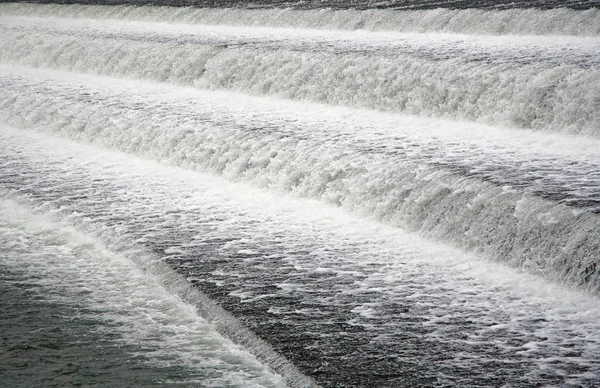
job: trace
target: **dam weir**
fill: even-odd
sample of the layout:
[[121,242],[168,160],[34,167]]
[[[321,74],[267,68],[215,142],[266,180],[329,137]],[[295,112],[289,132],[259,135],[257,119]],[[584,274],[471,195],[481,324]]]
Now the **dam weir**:
[[600,386],[600,10],[596,1],[361,1],[289,2],[237,1],[110,2],[0,3],[0,329],[3,333],[0,378],[10,386],[63,386],[67,385],[245,387]]

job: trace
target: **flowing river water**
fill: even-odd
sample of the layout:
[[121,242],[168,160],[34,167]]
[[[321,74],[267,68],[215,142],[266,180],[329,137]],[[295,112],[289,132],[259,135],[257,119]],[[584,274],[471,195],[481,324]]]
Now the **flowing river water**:
[[400,1],[385,3],[270,3],[268,7],[247,4],[171,3],[180,6],[0,4],[0,378],[9,386],[188,386],[217,387],[594,386],[600,384],[600,16],[593,1],[572,2],[559,9],[550,1],[471,7],[469,2]]

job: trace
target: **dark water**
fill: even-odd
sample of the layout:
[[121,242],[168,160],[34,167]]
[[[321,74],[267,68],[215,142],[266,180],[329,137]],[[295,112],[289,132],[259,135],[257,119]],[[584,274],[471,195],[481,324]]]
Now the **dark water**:
[[105,1],[91,0],[76,0],[50,1],[43,0],[39,1],[26,1],[36,3],[77,4],[121,4],[144,5],[175,6],[216,7],[247,7],[251,8],[288,7],[300,9],[328,8],[343,9],[432,9],[439,8],[462,9],[470,8],[491,9],[532,8],[549,9],[563,7],[567,7],[575,9],[588,9],[600,6],[600,2],[596,0],[515,0],[509,1],[503,0],[499,1],[489,0],[394,0],[384,1],[362,0],[317,0],[297,1],[275,0],[109,0]]
[[0,267],[0,385],[4,387],[54,387],[77,386],[103,386],[120,387],[143,386],[147,387],[171,385],[168,381],[175,381],[189,375],[184,367],[165,367],[149,364],[143,355],[144,348],[120,343],[119,335],[110,331],[110,323],[91,318],[92,312],[88,307],[51,300],[59,290],[42,287],[25,274]]

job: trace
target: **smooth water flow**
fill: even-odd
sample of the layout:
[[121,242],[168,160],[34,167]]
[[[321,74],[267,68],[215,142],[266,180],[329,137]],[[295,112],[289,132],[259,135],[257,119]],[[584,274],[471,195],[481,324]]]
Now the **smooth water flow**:
[[387,9],[317,9],[310,3],[260,9],[18,4],[0,4],[0,272],[0,324],[5,332],[0,377],[14,385],[116,384],[146,386],[172,384],[213,387],[396,386],[594,386],[600,382],[600,13],[593,6],[510,8],[432,8],[429,1],[387,4]]

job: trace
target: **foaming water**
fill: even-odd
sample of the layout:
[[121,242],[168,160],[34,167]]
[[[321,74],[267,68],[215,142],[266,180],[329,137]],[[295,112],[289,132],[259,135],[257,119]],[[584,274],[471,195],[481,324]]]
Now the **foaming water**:
[[7,63],[158,81],[214,89],[228,89],[243,92],[418,115],[469,120],[490,124],[599,137],[600,75],[598,69],[600,44],[597,38],[499,37],[481,37],[446,35],[370,33],[366,32],[300,31],[294,30],[171,25],[155,23],[61,20],[3,17],[0,22],[4,29],[1,45],[0,60]]
[[407,385],[455,384],[518,385],[545,384],[594,385],[599,378],[598,351],[598,301],[592,296],[566,290],[536,277],[521,273],[422,240],[401,231],[361,220],[318,203],[276,196],[199,173],[180,170],[78,144],[3,127],[1,138],[0,182],[13,193],[9,196],[66,222],[113,250],[138,248],[138,256],[154,251],[189,281],[237,317],[322,385],[364,386],[368,384]]
[[[82,347],[64,350],[73,359],[98,338],[101,343],[88,357],[104,357],[96,366],[127,377],[127,362],[140,367],[128,385],[170,384],[218,386],[539,386],[595,386],[600,384],[600,305],[600,39],[597,9],[498,9],[523,6],[478,1],[479,9],[460,9],[470,2],[386,2],[381,10],[315,9],[315,2],[292,3],[284,10],[276,0],[265,9],[248,9],[243,1],[226,3],[244,8],[198,9],[165,7],[0,5],[0,218],[0,257],[0,289],[25,300],[21,304],[5,298],[0,306],[11,313],[0,320],[15,335],[14,358],[0,358],[12,370],[24,359],[28,329],[39,360],[48,354],[39,328],[68,326],[74,331],[56,334],[64,344],[85,336]],[[63,358],[53,384],[63,385],[74,367]],[[90,363],[82,367],[76,383],[89,384]],[[548,0],[537,5],[552,8],[555,4]],[[448,9],[424,10],[437,4]]]
[[[350,111],[257,99],[251,100],[244,96],[206,92],[102,78],[80,77],[76,81],[71,74],[45,73],[41,78],[36,71],[18,72],[12,77],[4,77],[1,108],[6,121],[23,128],[31,128],[189,168],[213,172],[231,180],[250,182],[263,188],[321,200],[363,215],[449,242],[532,272],[580,285],[596,293],[600,280],[596,267],[600,241],[594,237],[599,225],[597,200],[600,190],[598,141],[530,134],[528,142],[515,131],[497,132],[490,138],[490,128],[425,120],[396,116],[382,116],[374,112],[354,113]],[[455,127],[460,127],[463,135],[459,141]]]
[[[261,26],[271,26],[301,28],[385,30],[407,32],[442,32],[480,34],[523,34],[578,35],[592,36],[600,34],[600,13],[597,7],[585,7],[585,1],[562,1],[553,9],[500,7],[497,0],[493,2],[494,7],[485,7],[480,0],[472,7],[461,7],[456,0],[453,8],[444,8],[444,2],[436,1],[425,10],[417,10],[409,5],[399,6],[394,9],[341,9],[345,3],[349,8],[354,8],[348,0],[328,5],[339,8],[326,8],[328,3],[321,1],[319,9],[291,8],[291,2],[286,3],[290,8],[224,8],[225,2],[221,1],[218,7],[208,8],[168,6],[156,7],[143,4],[137,6],[127,5],[117,5],[110,7],[100,5],[56,4],[37,5],[18,3],[0,4],[0,12],[12,15],[60,17],[139,20],[156,22]],[[545,0],[546,8],[552,3]],[[582,10],[574,10],[578,4]]]
[[[185,303],[161,286],[156,277],[139,267],[125,254],[113,252],[92,236],[81,233],[69,226],[40,215],[10,199],[3,194],[0,204],[0,230],[1,270],[43,295],[36,303],[43,305],[48,304],[75,308],[73,319],[97,322],[93,331],[99,331],[98,340],[105,341],[109,338],[115,348],[123,347],[124,355],[107,354],[108,364],[104,368],[116,370],[124,380],[118,384],[142,383],[134,370],[129,372],[119,370],[119,365],[110,365],[110,361],[148,364],[144,383],[189,384],[196,386],[284,387],[284,380],[271,372],[251,355],[221,336],[210,323],[199,316],[194,307]],[[94,349],[72,349],[65,343],[59,341],[47,345],[58,349],[65,348],[62,356],[70,360],[72,367],[70,381],[88,383],[81,371],[88,367],[93,382],[100,375],[105,384],[113,385],[117,382],[106,377],[96,364]],[[35,365],[38,360],[29,356],[18,375],[5,376],[4,383],[22,385],[30,378],[34,381],[44,379],[44,386],[59,378],[52,373],[44,378],[39,375],[44,369]],[[46,355],[45,362],[61,363],[54,355]],[[18,352],[13,347],[5,357]],[[66,321],[62,330],[68,330],[69,325]],[[70,355],[79,351],[76,359]],[[78,341],[77,337],[69,341]]]

